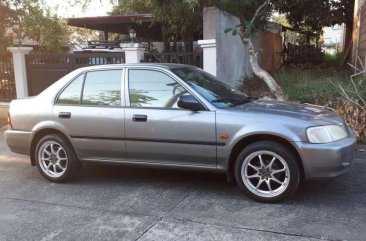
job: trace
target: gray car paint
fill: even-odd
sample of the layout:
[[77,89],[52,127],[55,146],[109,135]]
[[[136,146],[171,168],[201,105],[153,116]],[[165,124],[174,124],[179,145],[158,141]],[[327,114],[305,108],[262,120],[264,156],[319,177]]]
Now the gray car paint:
[[[73,145],[78,157],[82,161],[92,161],[125,163],[139,165],[224,171],[228,170],[229,157],[233,149],[241,140],[259,135],[272,136],[284,140],[297,151],[307,179],[335,176],[340,174],[347,170],[352,163],[356,140],[354,134],[344,125],[344,121],[334,112],[321,108],[285,102],[262,100],[258,100],[239,106],[226,109],[218,109],[203,98],[169,69],[184,66],[171,64],[137,64],[135,65],[108,65],[87,67],[76,70],[62,78],[37,96],[33,98],[12,101],[9,112],[12,120],[12,129],[7,130],[5,134],[7,142],[12,151],[23,154],[31,155],[31,143],[37,132],[46,129],[54,129],[63,133]],[[163,72],[172,77],[183,86],[206,107],[205,111],[194,112],[186,110],[167,110],[143,108],[129,108],[127,70],[131,69],[151,69]],[[121,100],[122,106],[118,108],[111,108],[58,105],[54,105],[54,101],[60,91],[73,79],[81,73],[106,69],[124,69]],[[307,127],[334,124],[343,126],[349,133],[349,137],[336,142],[324,144],[313,144],[308,142],[306,135]],[[148,122],[144,124],[131,122],[132,114],[145,114],[149,116]],[[72,112],[72,123],[66,124],[56,116],[63,111]],[[95,139],[79,138],[90,135],[98,137],[111,137],[111,139]],[[166,142],[143,141],[143,138],[165,140]],[[219,139],[221,134],[229,136],[226,140]],[[187,141],[193,142],[198,140],[198,144],[186,144]],[[216,143],[217,145],[202,144],[203,142]],[[175,142],[169,143],[173,138]],[[151,132],[152,128],[157,131]]]

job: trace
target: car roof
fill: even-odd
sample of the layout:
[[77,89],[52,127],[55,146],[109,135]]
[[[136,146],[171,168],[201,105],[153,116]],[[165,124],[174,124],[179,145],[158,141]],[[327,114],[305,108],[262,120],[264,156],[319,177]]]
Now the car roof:
[[155,67],[167,69],[182,68],[196,68],[195,66],[182,64],[168,63],[140,63],[136,64],[114,64],[100,65],[96,65],[79,68],[79,70],[91,70],[100,69],[124,67]]

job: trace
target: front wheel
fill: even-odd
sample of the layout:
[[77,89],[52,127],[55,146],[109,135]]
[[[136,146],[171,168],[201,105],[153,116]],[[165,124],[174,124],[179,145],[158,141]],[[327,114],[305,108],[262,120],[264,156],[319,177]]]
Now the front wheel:
[[300,179],[300,173],[298,164],[295,155],[280,143],[271,141],[261,141],[250,144],[243,149],[238,156],[235,165],[235,177],[238,184],[249,197],[260,202],[272,203],[281,201],[293,195],[297,189]]
[[41,174],[47,179],[53,182],[60,182],[68,180],[73,177],[80,168],[80,164],[77,159],[73,149],[67,140],[56,134],[53,134],[43,137],[37,144],[35,152],[35,156],[37,167]]

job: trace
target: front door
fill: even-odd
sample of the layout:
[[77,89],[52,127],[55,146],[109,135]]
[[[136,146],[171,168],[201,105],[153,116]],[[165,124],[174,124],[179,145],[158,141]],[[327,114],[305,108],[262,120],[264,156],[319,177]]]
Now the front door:
[[124,134],[124,110],[121,104],[122,82],[123,70],[119,69],[113,69],[111,70],[104,70],[92,71],[82,74],[72,81],[63,91],[59,96],[53,108],[53,112],[55,123],[68,132],[78,157],[82,160],[98,160],[117,161],[122,159],[126,159],[127,155],[125,145]]
[[125,129],[126,143],[128,155],[131,161],[180,165],[210,167],[216,167],[216,144],[215,121],[215,112],[207,110],[194,112],[189,110],[182,109],[177,106],[177,101],[180,95],[189,94],[186,89],[169,75],[158,70],[134,69],[128,69],[128,93],[126,102],[130,104],[125,110]]

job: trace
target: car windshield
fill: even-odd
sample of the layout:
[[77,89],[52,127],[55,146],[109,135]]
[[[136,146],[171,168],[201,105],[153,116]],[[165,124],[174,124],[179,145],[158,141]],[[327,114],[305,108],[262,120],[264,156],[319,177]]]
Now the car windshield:
[[197,68],[183,67],[185,68],[175,68],[171,70],[189,85],[196,91],[204,98],[218,108],[227,108],[238,105],[247,103],[252,101],[254,99],[247,96],[243,93],[231,87],[218,79],[212,75],[205,72]]

